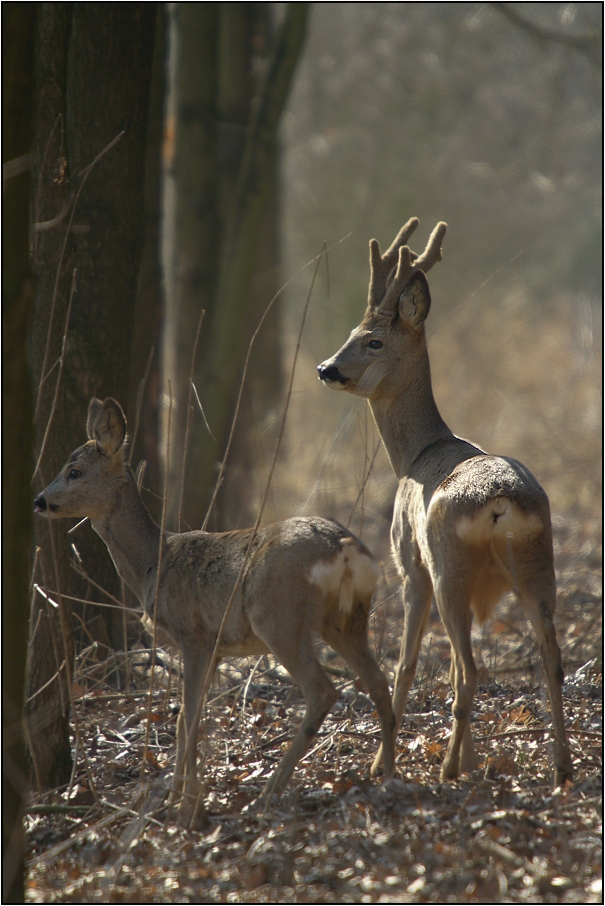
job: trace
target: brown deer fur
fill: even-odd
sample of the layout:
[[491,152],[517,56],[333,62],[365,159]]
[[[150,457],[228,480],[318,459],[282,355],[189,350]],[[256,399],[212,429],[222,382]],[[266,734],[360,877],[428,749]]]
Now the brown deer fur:
[[[400,657],[395,676],[393,706],[398,727],[416,671],[421,642],[426,628],[433,595],[452,647],[450,679],[454,690],[453,729],[442,768],[442,779],[449,779],[476,765],[469,720],[478,676],[471,649],[471,625],[473,614],[481,623],[487,619],[504,591],[516,591],[537,636],[550,696],[554,741],[555,785],[572,777],[572,763],[565,732],[561,690],[563,674],[553,621],[555,606],[555,581],[550,514],[547,496],[535,478],[521,463],[509,458],[490,455],[453,434],[440,415],[433,397],[424,325],[431,303],[425,272],[440,259],[446,224],[438,223],[421,257],[410,251],[405,242],[419,223],[414,217],[402,229],[384,256],[375,239],[370,242],[371,277],[368,304],[363,320],[337,354],[318,367],[320,378],[331,388],[367,397],[398,482],[391,533],[393,552],[402,578],[405,615]],[[379,752],[374,764],[375,771],[383,754]]]
[[[378,573],[373,557],[361,541],[334,520],[312,517],[294,518],[259,529],[253,541],[251,557],[227,620],[218,656],[258,655],[271,652],[291,675],[303,692],[307,711],[291,745],[266,785],[265,794],[280,793],[300,761],[338,695],[316,656],[313,636],[316,632],[343,657],[364,682],[380,716],[386,777],[394,770],[394,720],[387,683],[368,646],[367,622]],[[111,399],[90,401],[87,429],[89,441],[74,451],[55,480],[35,500],[36,511],[47,517],[89,517],[93,527],[106,544],[120,575],[140,600],[149,622],[153,617],[157,593],[157,628],[182,652],[184,669],[183,707],[177,724],[177,773],[185,763],[184,791],[189,802],[197,796],[196,749],[186,742],[198,729],[194,725],[200,689],[214,649],[220,625],[251,539],[252,529],[217,534],[200,531],[164,535],[159,582],[157,577],[161,532],[141,500],[132,472],[125,461],[126,420],[119,404]]]

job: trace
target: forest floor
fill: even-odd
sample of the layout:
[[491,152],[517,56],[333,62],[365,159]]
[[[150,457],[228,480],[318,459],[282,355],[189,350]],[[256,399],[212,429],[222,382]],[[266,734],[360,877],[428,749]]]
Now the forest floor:
[[[165,800],[174,764],[176,720],[179,707],[177,662],[161,651],[155,668],[146,766],[142,769],[148,714],[151,656],[141,647],[129,653],[129,691],[118,692],[102,675],[113,658],[99,660],[94,644],[79,655],[74,692],[82,751],[78,752],[71,786],[30,799],[27,816],[27,903],[182,903],[193,902],[262,903],[602,903],[602,616],[600,529],[597,519],[582,517],[554,526],[558,589],[557,631],[565,668],[564,707],[574,765],[574,782],[553,791],[550,719],[535,640],[516,601],[507,597],[488,624],[472,636],[480,675],[472,719],[480,769],[452,783],[440,783],[439,771],[451,726],[448,642],[435,612],[432,616],[397,745],[397,777],[385,784],[369,779],[369,768],[379,741],[378,720],[361,686],[329,650],[323,658],[341,695],[281,799],[262,815],[245,809],[261,792],[302,715],[302,696],[273,658],[224,661],[212,689],[199,744],[209,825],[204,833],[184,829],[168,818]],[[390,679],[397,659],[402,611],[395,576],[387,569],[372,621],[373,644]]]

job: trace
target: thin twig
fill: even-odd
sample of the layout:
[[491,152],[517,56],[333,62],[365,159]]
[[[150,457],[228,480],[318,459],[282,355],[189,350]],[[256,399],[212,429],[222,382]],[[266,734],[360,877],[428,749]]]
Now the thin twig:
[[[268,304],[250,341],[245,361],[233,418],[225,451],[211,500],[201,530],[206,530],[211,512],[218,492],[223,480],[223,476],[230,450],[238,417],[252,350],[256,339],[269,313],[277,299],[293,281],[297,277],[315,261],[317,273],[317,264],[328,251],[345,241],[351,234],[350,232],[328,249],[324,249],[321,253],[310,260],[293,275],[275,294]],[[314,274],[313,281],[316,279]]]
[[[59,123],[63,118],[62,113],[59,113],[54,123],[47,141],[41,163],[37,185],[36,194],[34,214],[33,220],[38,222],[38,214],[39,210],[41,185],[44,173],[47,158],[55,131]],[[38,239],[34,234],[34,245],[32,257],[35,259]],[[61,142],[61,151],[63,148],[63,142]]]
[[143,396],[150,368],[151,363],[154,353],[154,348],[152,345],[149,355],[145,372],[138,389],[137,396],[135,426],[130,445],[128,464],[131,464],[133,455],[139,426],[140,414]]
[[173,403],[170,380],[168,384],[169,401],[166,448],[166,459],[165,480],[162,510],[156,581],[153,617],[152,651],[151,658],[149,695],[148,699],[145,741],[141,771],[141,779],[144,775],[147,763],[149,743],[149,736],[151,721],[151,710],[153,698],[153,688],[156,654],[157,630],[157,616],[162,559],[164,544],[165,529],[167,506],[167,489],[170,461],[170,440],[172,407]]
[[[55,571],[55,576],[57,600],[59,607],[59,616],[66,666],[66,685],[71,715],[73,719],[74,731],[77,746],[81,752],[90,788],[96,803],[100,806],[99,798],[85,748],[82,742],[80,728],[80,721],[74,706],[74,699],[72,685],[72,664],[70,656],[70,650],[68,628],[65,616],[63,601],[61,593],[60,580],[52,520],[49,525],[49,536],[51,547],[51,554]],[[59,690],[62,695],[62,685],[59,681]]]
[[[486,741],[497,738],[511,737],[535,734],[553,733],[553,727],[544,727],[540,728],[525,728],[508,731],[496,732],[487,736],[479,736],[475,737],[476,741]],[[578,736],[586,738],[591,738],[602,739],[602,734],[597,732],[572,729],[566,729],[566,734]]]
[[34,472],[32,476],[33,481],[39,469],[41,461],[45,451],[47,441],[57,405],[60,385],[65,363],[65,355],[69,322],[73,298],[76,289],[77,269],[73,269],[72,280],[64,327],[60,360],[59,373],[56,382],[54,396],[41,447]]
[[[186,765],[197,742],[197,730],[206,698],[218,661],[218,652],[221,646],[227,621],[236,596],[249,563],[255,538],[262,518],[280,448],[286,421],[305,321],[318,270],[326,248],[325,243],[321,254],[317,256],[315,268],[304,308],[291,369],[286,399],[272,461],[268,475],[263,496],[255,524],[252,530],[241,566],[222,618],[212,654],[203,679],[202,687],[199,691],[194,719],[191,725],[193,729],[187,740],[182,765]],[[191,820],[195,821],[195,809]]]
[[381,438],[379,436],[370,465],[364,478],[358,494],[351,511],[346,527],[348,528],[355,512],[355,510],[363,494],[368,481],[372,473],[373,466],[381,444]]
[[197,389],[194,384],[192,380],[190,380],[190,391],[192,387],[199,408],[207,430],[211,438],[216,442],[216,439],[213,434],[211,430],[204,411]]
[[[195,389],[193,383],[195,361],[199,340],[200,333],[206,310],[202,309],[198,324],[192,352],[187,407],[186,430],[185,434],[181,476],[181,481],[178,514],[178,531],[181,532],[182,507],[184,490],[186,466],[187,455],[191,424],[192,404],[192,388]],[[196,390],[196,396],[203,414],[203,410]]]

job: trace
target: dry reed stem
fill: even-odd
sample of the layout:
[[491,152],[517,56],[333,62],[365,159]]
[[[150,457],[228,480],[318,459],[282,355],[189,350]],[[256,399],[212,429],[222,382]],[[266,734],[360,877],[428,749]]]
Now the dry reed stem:
[[63,333],[61,353],[59,361],[59,373],[57,378],[53,400],[40,451],[31,481],[33,481],[40,467],[40,464],[45,451],[50,430],[56,409],[57,404],[61,380],[64,368],[66,347],[70,314],[77,281],[77,269],[73,269],[72,280]]
[[153,695],[154,674],[156,657],[157,625],[157,613],[162,560],[164,541],[167,506],[167,489],[170,460],[170,440],[172,407],[173,401],[170,381],[168,381],[169,404],[167,428],[165,480],[162,505],[161,526],[159,545],[153,618],[152,655],[151,659],[149,695],[147,709],[147,716],[145,740],[141,770],[141,780],[144,776],[148,755],[149,736],[151,720],[151,710]]
[[[345,241],[351,234],[349,233],[329,248],[324,248],[321,253],[308,261],[278,290],[268,304],[250,341],[245,361],[233,418],[228,439],[217,480],[215,486],[202,527],[202,531],[206,530],[213,505],[223,480],[223,476],[231,446],[238,417],[252,349],[257,336],[261,329],[264,322],[275,302],[285,289],[308,267],[315,261],[316,267],[312,284],[314,283],[317,271],[317,264],[328,251]],[[309,297],[305,311],[305,318],[309,300]]]
[[36,419],[41,399],[41,388],[46,378],[45,374],[50,346],[54,315],[58,293],[58,287],[68,238],[77,206],[83,188],[88,177],[96,165],[102,158],[124,135],[124,130],[111,141],[79,175],[83,178],[75,195],[68,224],[60,254],[52,300],[45,350],[40,375],[40,381],[37,391],[37,396],[34,414],[34,420]]
[[[326,251],[326,242],[317,260],[304,308],[291,369],[285,404],[272,461],[266,482],[264,495],[259,510],[238,575],[223,615],[210,661],[207,668],[199,695],[190,737],[186,740],[185,753],[182,764],[185,765],[192,749],[197,745],[197,730],[206,698],[218,661],[218,653],[232,606],[249,562],[254,541],[258,530],[265,506],[282,439],[292,392],[294,378],[306,317],[318,270]],[[246,362],[247,366],[251,346],[269,308],[268,307],[251,341]],[[199,795],[191,819],[191,825],[195,820],[199,799]],[[238,401],[238,407],[241,396],[241,386]]]
[[[122,602],[117,598],[107,591],[99,584],[89,577],[79,562],[76,566],[72,561],[72,567],[76,573],[102,593],[115,602],[115,607],[122,608]],[[84,602],[87,603],[97,603],[95,602]],[[109,606],[107,605],[99,605],[100,606]]]
[[475,296],[502,270],[510,265],[520,257],[524,256],[524,251],[521,251],[505,262],[500,267],[496,269],[471,293],[457,305],[450,309],[449,312],[436,322],[433,328],[429,333],[427,330],[427,340],[431,338],[443,325],[462,314],[471,304]]
[[[74,707],[74,702],[72,684],[72,670],[73,666],[69,654],[69,643],[68,628],[66,624],[63,602],[60,586],[60,580],[54,535],[54,527],[51,520],[49,524],[49,536],[51,547],[51,555],[55,573],[56,590],[62,641],[64,649],[64,657],[66,665],[66,684],[69,702],[69,710],[73,720],[76,743],[81,750],[90,789],[97,805],[100,803],[86,751],[81,739],[80,725],[77,711]],[[59,689],[62,696],[62,686],[59,680]]]
[[[38,223],[38,216],[40,197],[41,184],[51,143],[56,129],[58,125],[63,119],[62,113],[59,113],[54,123],[47,141],[42,159],[36,191],[33,220]],[[32,258],[35,258],[37,243],[37,231],[34,231],[34,236]],[[64,140],[64,129],[62,132],[62,148]]]
[[130,443],[130,448],[128,462],[129,466],[131,464],[135,446],[139,426],[140,414],[144,392],[149,372],[154,353],[154,347],[151,346],[146,368],[144,375],[139,384],[137,395],[135,422],[134,431]]
[[200,333],[206,310],[202,309],[200,315],[192,352],[188,394],[186,429],[184,443],[181,477],[180,495],[179,499],[177,531],[181,532],[182,510],[187,455],[191,424],[192,406],[192,391],[195,361],[199,340]]
[[[75,596],[63,594],[63,599],[96,607],[101,607],[119,610],[124,610],[124,604],[112,604],[96,601],[92,601]],[[128,610],[132,612],[141,614],[144,613],[143,608],[133,607],[129,607]],[[43,596],[46,596],[46,592],[40,586],[36,585],[33,588]],[[49,589],[49,595],[57,595],[56,591]],[[49,599],[53,605],[58,606],[50,597]],[[87,578],[85,573],[83,577]]]
[[[368,469],[363,478],[361,486],[351,511],[346,525],[347,529],[349,527],[357,506],[364,493],[367,484],[371,476],[375,460],[381,445],[381,438],[379,437]],[[365,471],[365,462],[364,464],[364,473]],[[367,462],[367,456],[366,458],[366,464]]]

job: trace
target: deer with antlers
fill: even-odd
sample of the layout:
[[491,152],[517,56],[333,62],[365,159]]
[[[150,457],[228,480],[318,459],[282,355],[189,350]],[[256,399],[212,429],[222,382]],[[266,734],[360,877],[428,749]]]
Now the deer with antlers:
[[[473,615],[481,624],[489,617],[503,593],[515,590],[536,634],[549,690],[554,740],[554,777],[556,787],[572,777],[572,762],[565,731],[562,700],[563,670],[553,622],[556,594],[550,514],[547,495],[527,468],[513,459],[489,454],[453,434],[441,417],[433,396],[424,325],[432,303],[425,274],[442,257],[441,243],[447,228],[445,223],[437,224],[422,255],[414,254],[406,244],[419,222],[415,217],[404,226],[383,256],[376,240],[370,242],[371,273],[368,303],[364,318],[341,349],[318,367],[320,379],[332,389],[347,391],[367,399],[398,482],[391,532],[392,548],[403,583],[404,625],[393,693],[393,707],[398,728],[416,671],[422,638],[426,631],[433,594],[451,645],[450,680],[454,691],[453,727],[440,775],[445,781],[477,766],[469,721],[478,677],[470,641]],[[372,769],[376,773],[384,753],[380,749]]]
[[[313,635],[318,634],[342,657],[363,681],[379,713],[386,775],[391,776],[394,769],[394,719],[387,680],[379,668],[368,644],[367,623],[379,569],[365,544],[337,522],[319,517],[292,518],[254,531],[162,533],[142,501],[125,456],[126,420],[120,405],[110,398],[90,401],[87,423],[88,442],[74,451],[55,480],[34,500],[35,511],[48,518],[89,517],[92,525],[107,546],[117,570],[144,607],[146,625],[152,628],[154,615],[162,639],[182,651],[184,672],[183,705],[177,723],[176,778],[185,767],[183,811],[186,818],[199,793],[196,775],[198,702],[206,670],[212,669],[214,649],[223,628],[222,641],[218,640],[218,658],[272,653],[301,688],[307,707],[301,726],[265,788],[265,799],[282,791],[301,757],[306,753],[338,694],[316,656]],[[237,594],[232,595],[245,557],[249,556]],[[230,598],[233,604],[221,627]]]

